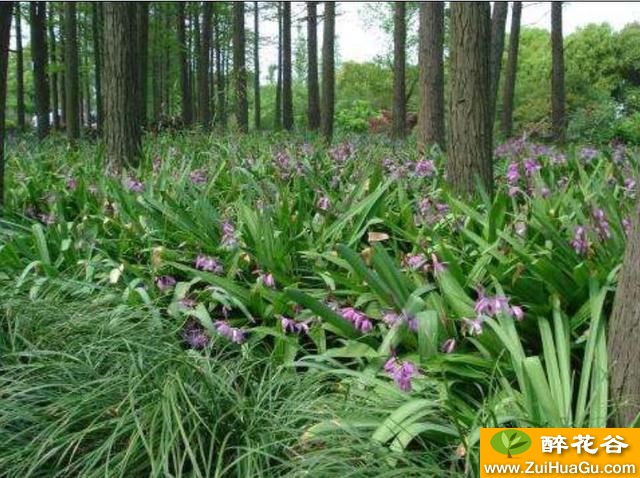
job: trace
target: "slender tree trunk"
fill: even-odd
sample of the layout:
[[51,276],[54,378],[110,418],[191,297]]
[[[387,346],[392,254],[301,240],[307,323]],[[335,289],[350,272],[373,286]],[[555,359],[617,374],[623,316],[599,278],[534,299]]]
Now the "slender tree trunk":
[[632,233],[629,235],[622,267],[620,273],[611,316],[609,320],[608,341],[609,366],[611,394],[615,413],[613,420],[616,427],[628,427],[640,412],[640,369],[637,365],[640,358],[640,349],[638,345],[640,341],[640,199],[638,199],[632,219]]
[[254,121],[255,129],[258,130],[261,128],[261,109],[260,86],[260,72],[259,49],[259,2],[254,0]]
[[148,48],[149,26],[149,2],[136,2],[137,8],[137,54],[137,82],[138,86],[137,103],[137,121],[143,129],[147,123],[147,108],[148,64]]
[[[163,99],[162,103],[163,114],[168,117],[170,116],[172,111],[171,96],[171,51],[169,43],[164,40],[162,52],[163,71],[162,94]],[[163,37],[171,28],[171,16],[172,12],[169,9],[174,5],[170,3],[168,1],[162,10],[163,30]]]
[[239,129],[245,133],[248,129],[248,111],[246,67],[245,64],[245,40],[244,17],[244,2],[236,2],[233,3],[233,60],[234,76],[236,84],[236,116]]
[[331,142],[333,134],[333,123],[335,96],[335,72],[334,49],[335,25],[335,3],[330,1],[324,2],[324,19],[323,40],[322,63],[322,87],[321,110],[321,132],[327,143]]
[[417,139],[420,150],[425,150],[427,146],[434,144],[444,147],[445,140],[444,101],[444,66],[443,62],[444,46],[444,2],[421,2],[419,16],[419,78],[420,92]]
[[194,49],[194,68],[192,78],[192,85],[195,102],[194,103],[194,119],[199,122],[200,109],[199,104],[201,100],[200,96],[200,92],[198,87],[199,83],[199,64],[201,48],[200,12],[199,4],[197,2],[195,5],[196,10],[193,16]]
[[177,26],[179,55],[180,71],[182,115],[183,125],[188,126],[192,124],[191,95],[189,80],[189,72],[188,49],[186,40],[185,19],[186,21],[185,10],[185,2],[177,2],[178,9]]
[[308,70],[307,88],[308,90],[308,125],[310,130],[318,130],[320,123],[320,98],[318,72],[318,56],[317,33],[317,2],[307,2],[307,48]]
[[490,117],[489,82],[490,14],[490,4],[486,2],[456,2],[451,4],[451,20],[452,28],[450,70],[451,85],[450,102],[450,121],[448,147],[447,177],[455,193],[469,196],[477,192],[476,183],[477,179],[491,196],[493,185],[492,162],[492,123]]
[[42,139],[49,133],[49,92],[47,68],[47,62],[48,54],[46,36],[46,11],[45,2],[30,2],[30,9],[31,33],[31,51],[33,66],[33,72],[35,95],[35,103],[37,119],[37,129],[38,137]]
[[102,129],[103,114],[101,86],[101,59],[102,55],[101,26],[102,22],[101,17],[102,4],[98,2],[92,2],[92,28],[93,38],[95,85],[96,103],[96,123],[98,131]]
[[491,22],[491,40],[490,63],[490,81],[491,121],[495,121],[495,115],[500,76],[504,46],[505,28],[508,9],[508,2],[502,1],[494,2],[493,11]]
[[10,34],[13,2],[1,2],[0,5],[0,209],[4,203],[4,170],[5,168],[4,155],[5,115],[7,84],[8,56],[10,43]]
[[552,4],[552,26],[551,31],[552,57],[552,132],[554,140],[558,143],[563,143],[565,138],[566,126],[565,100],[564,69],[563,36],[562,21],[562,2],[553,1]]
[[138,165],[141,152],[141,131],[136,121],[136,107],[135,103],[137,58],[135,53],[137,40],[136,35],[136,3],[104,2],[104,99],[103,104],[105,116],[104,127],[104,135],[107,157],[110,163],[118,168],[127,165],[134,167]]
[[513,119],[514,99],[518,61],[518,57],[522,2],[517,1],[513,2],[511,28],[509,39],[509,49],[507,61],[503,94],[502,125],[502,130],[505,137],[508,138],[512,136],[513,126]]
[[222,22],[218,14],[216,14],[215,39],[216,70],[217,94],[217,114],[218,122],[223,128],[226,127],[225,75],[222,48]]
[[[60,101],[59,103],[61,111],[61,126],[66,127],[66,80],[65,69],[61,67],[58,79],[59,89],[59,97]],[[63,8],[59,8],[57,13],[59,29],[59,47],[58,62],[61,66],[65,64],[65,36],[64,17]],[[52,7],[59,4],[56,2],[52,2]]]
[[22,42],[21,19],[21,9],[19,1],[15,7],[15,24],[16,46],[16,81],[17,121],[18,127],[21,131],[25,129],[25,114],[24,91],[24,66]]
[[278,51],[277,74],[275,101],[275,118],[274,125],[276,129],[282,128],[282,84],[283,76],[282,72],[283,62],[283,30],[282,7],[282,2],[278,2],[277,5],[278,27]]
[[394,47],[393,102],[392,120],[393,124],[392,130],[394,138],[399,139],[406,137],[406,93],[405,70],[406,18],[406,5],[404,1],[396,1],[394,4]]
[[[83,54],[81,54],[84,73],[84,81],[83,81],[85,93],[85,118],[86,126],[90,128],[92,124],[91,78],[89,64],[89,57],[88,36],[85,28],[85,33],[82,37],[83,41]],[[87,25],[87,14],[84,12],[84,24]]]
[[80,137],[80,103],[79,80],[77,31],[76,8],[76,3],[68,1],[64,3],[65,19],[65,33],[66,37],[65,46],[66,111],[66,128],[69,139],[76,140]]
[[291,3],[286,0],[283,4],[283,80],[282,84],[283,88],[282,96],[283,110],[283,127],[287,130],[292,130],[294,125],[293,106],[292,73],[292,56],[291,33]]
[[[50,88],[53,112],[53,125],[55,129],[59,129],[61,125],[60,110],[59,89],[58,81],[59,75],[55,73],[50,74],[51,88]],[[54,20],[56,18],[52,3],[50,1],[49,6],[49,23],[48,21],[49,38],[50,65],[58,64],[58,60],[56,52],[56,38]]]
[[210,110],[209,71],[209,64],[210,42],[212,27],[211,23],[212,19],[212,3],[204,1],[203,7],[202,31],[200,37],[200,48],[198,56],[198,67],[197,71],[198,91],[198,121],[203,127],[208,128],[210,124],[211,115]]

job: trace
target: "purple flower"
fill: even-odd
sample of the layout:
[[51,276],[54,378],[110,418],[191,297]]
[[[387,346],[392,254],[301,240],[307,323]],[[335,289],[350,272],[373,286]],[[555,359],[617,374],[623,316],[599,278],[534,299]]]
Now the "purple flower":
[[583,147],[580,152],[580,159],[581,159],[586,163],[590,163],[598,154],[598,150],[594,148],[590,147]]
[[385,372],[393,379],[396,384],[402,391],[407,392],[412,391],[412,386],[411,382],[413,378],[419,374],[418,367],[413,363],[409,361],[400,362],[396,357],[392,357],[385,363],[384,368]]
[[582,226],[578,226],[575,231],[574,237],[571,242],[571,245],[574,249],[577,254],[582,255],[586,254],[589,246],[585,228]]
[[47,214],[43,213],[37,214],[37,218],[44,224],[47,225],[51,225],[55,224],[57,218],[55,214],[55,213],[52,212]]
[[368,333],[373,329],[373,325],[369,318],[363,313],[357,310],[352,307],[343,307],[340,311],[340,313],[344,319],[352,323],[355,328],[362,333]]
[[431,256],[432,261],[432,265],[434,273],[438,273],[442,272],[446,269],[445,264],[447,263],[440,262],[435,254],[432,253]]
[[562,165],[566,163],[566,157],[563,153],[555,152],[551,154],[550,159],[552,164],[557,165]]
[[289,332],[298,334],[302,332],[309,333],[309,324],[310,320],[299,322],[293,319],[289,318],[285,316],[280,316],[281,325],[283,330],[285,333]]
[[71,177],[67,179],[66,184],[67,189],[68,189],[71,191],[73,191],[77,189],[77,181],[75,178]]
[[238,242],[236,235],[235,227],[233,225],[229,220],[224,220],[221,225],[222,233],[221,243],[223,248],[228,249],[228,250],[233,249],[237,246]]
[[174,277],[167,275],[164,276],[158,277],[156,280],[156,286],[162,291],[166,290],[176,285],[176,280]]
[[275,280],[272,274],[271,273],[263,274],[262,272],[258,272],[258,282],[262,283],[265,286],[271,288],[275,288],[276,284],[275,285]]
[[198,350],[206,348],[210,344],[210,339],[203,327],[194,321],[193,320],[189,320],[182,331],[182,335],[184,340],[190,348]]
[[143,191],[144,187],[143,183],[142,183],[138,181],[133,178],[129,177],[126,182],[126,184],[129,190],[133,192],[139,193]]
[[604,210],[600,208],[597,208],[592,211],[592,215],[594,220],[594,227],[601,241],[603,241],[611,238],[610,226],[606,217]]
[[454,352],[456,347],[456,342],[455,338],[449,338],[442,344],[441,349],[443,353],[447,353],[448,354]]
[[627,177],[629,178],[625,178],[623,185],[623,190],[626,196],[630,197],[634,197],[635,196],[636,188],[636,182],[633,178]]
[[434,175],[435,171],[435,164],[433,160],[424,158],[420,160],[415,164],[414,173],[418,178],[430,177]]
[[494,317],[501,313],[503,313],[519,320],[521,320],[523,316],[522,308],[518,306],[510,306],[508,298],[502,295],[494,296],[486,296],[483,289],[481,287],[477,287],[477,291],[478,297],[476,301],[474,309],[479,319],[484,316],[489,317]]
[[541,169],[541,165],[535,160],[529,158],[524,161],[524,166],[525,174],[530,177],[534,175],[535,173]]
[[524,316],[524,312],[521,306],[511,306],[510,309],[510,315],[514,318],[519,321],[523,320]]
[[200,254],[196,257],[195,264],[195,268],[200,270],[212,272],[216,274],[223,274],[223,268],[218,259],[213,257]]
[[403,323],[412,331],[417,331],[418,325],[417,319],[413,316],[404,311],[402,313],[398,314],[392,311],[389,311],[384,314],[382,319],[385,324],[390,328],[398,324]]
[[479,316],[474,319],[468,319],[466,318],[462,319],[462,331],[464,335],[477,336],[483,333],[483,322],[484,322],[483,318]]
[[197,304],[196,300],[186,297],[179,301],[179,304],[183,307],[187,309],[194,309]]
[[207,180],[207,176],[203,169],[196,169],[190,173],[190,179],[193,184],[202,184],[206,182]]
[[323,211],[327,211],[330,207],[330,201],[328,197],[326,196],[321,196],[318,200],[316,205],[319,209]]
[[232,327],[227,321],[223,320],[217,320],[214,325],[218,333],[223,336],[235,343],[239,344],[243,343],[246,339],[246,332],[241,329]]
[[350,143],[344,143],[340,145],[333,148],[329,151],[329,155],[336,163],[340,164],[344,163],[347,158],[352,154],[352,149]]
[[413,270],[417,270],[421,269],[425,272],[428,268],[428,258],[423,254],[410,254],[405,257],[404,262],[405,266]]
[[508,165],[507,170],[506,177],[508,184],[513,185],[517,183],[520,178],[519,165],[517,162],[512,162]]

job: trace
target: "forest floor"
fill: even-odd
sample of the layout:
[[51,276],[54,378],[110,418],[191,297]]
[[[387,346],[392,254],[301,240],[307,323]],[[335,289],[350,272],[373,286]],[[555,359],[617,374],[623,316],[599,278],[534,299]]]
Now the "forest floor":
[[106,170],[100,149],[88,141],[71,150],[64,138],[54,136],[40,145],[31,139],[12,139],[8,147],[8,210],[0,223],[0,468],[7,477],[125,476],[242,477],[304,476],[325,477],[477,476],[479,428],[486,426],[604,426],[612,407],[607,394],[605,318],[610,308],[616,271],[621,261],[635,190],[635,155],[620,145],[598,149],[574,145],[561,152],[520,138],[496,148],[496,195],[465,203],[449,194],[444,176],[444,157],[436,150],[421,158],[410,140],[399,145],[381,137],[356,137],[327,149],[314,139],[278,134],[223,137],[192,132],[146,136],[142,166],[124,177]]

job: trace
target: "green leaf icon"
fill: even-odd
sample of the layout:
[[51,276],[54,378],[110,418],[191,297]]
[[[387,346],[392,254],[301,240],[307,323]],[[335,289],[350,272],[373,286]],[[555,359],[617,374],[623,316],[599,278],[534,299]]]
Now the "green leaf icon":
[[501,436],[502,443],[508,450],[510,443],[510,441],[506,433],[507,432],[503,432]]
[[510,444],[510,447],[513,447],[513,445],[519,442],[521,438],[521,436],[516,436],[514,433],[514,436],[512,436]]
[[527,444],[528,443],[526,440],[515,445],[512,444],[510,448],[510,450],[515,450],[513,449],[519,448]]

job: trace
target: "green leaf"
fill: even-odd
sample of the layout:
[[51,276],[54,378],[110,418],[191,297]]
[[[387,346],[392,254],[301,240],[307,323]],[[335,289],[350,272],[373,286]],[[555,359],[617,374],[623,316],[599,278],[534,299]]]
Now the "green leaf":
[[505,447],[505,448],[509,449],[510,442],[506,432],[503,432],[501,436],[501,439],[502,443]]

